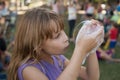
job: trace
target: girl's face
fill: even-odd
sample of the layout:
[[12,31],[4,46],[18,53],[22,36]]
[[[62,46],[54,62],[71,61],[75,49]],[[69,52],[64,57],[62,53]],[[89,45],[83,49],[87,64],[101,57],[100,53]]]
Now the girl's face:
[[64,52],[65,52],[65,51],[68,47],[69,45],[68,38],[66,34],[63,30],[62,30],[58,32],[53,34],[53,38],[51,39],[47,39],[43,45],[43,51],[48,54],[54,54],[52,55],[61,54]]

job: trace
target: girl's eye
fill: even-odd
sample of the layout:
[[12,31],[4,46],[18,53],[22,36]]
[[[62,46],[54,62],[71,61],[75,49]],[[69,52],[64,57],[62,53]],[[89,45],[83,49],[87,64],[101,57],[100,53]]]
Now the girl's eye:
[[55,39],[59,38],[60,34],[59,32],[54,38]]

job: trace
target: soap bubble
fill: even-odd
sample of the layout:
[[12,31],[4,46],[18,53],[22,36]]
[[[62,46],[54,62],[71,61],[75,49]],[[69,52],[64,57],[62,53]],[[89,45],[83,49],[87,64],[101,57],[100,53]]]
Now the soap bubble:
[[[80,39],[83,37],[81,36],[92,37],[98,36],[97,35],[101,29],[102,30],[103,30],[103,26],[102,26],[99,24],[93,25],[91,21],[89,20],[85,20],[87,21],[83,21],[76,26],[73,33],[73,36],[75,43]],[[96,37],[97,46],[90,51],[86,56],[86,57],[90,55],[91,53],[95,53],[98,48],[102,43],[104,40],[104,30],[102,33],[102,35],[100,35],[97,39]],[[85,60],[84,58],[83,63],[84,65]],[[82,36],[81,35],[82,33]],[[89,36],[86,36],[87,35]]]

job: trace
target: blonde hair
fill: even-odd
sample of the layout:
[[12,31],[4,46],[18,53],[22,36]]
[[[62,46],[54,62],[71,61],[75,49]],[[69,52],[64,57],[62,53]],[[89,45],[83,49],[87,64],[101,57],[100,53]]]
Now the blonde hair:
[[33,59],[37,61],[40,61],[43,54],[41,54],[41,50],[43,42],[48,39],[53,37],[53,33],[59,32],[58,31],[63,29],[64,27],[62,19],[55,13],[49,10],[42,8],[36,8],[31,10],[30,10],[25,13],[22,18],[17,27],[17,31],[16,35],[14,48],[14,52],[12,56],[11,62],[8,69],[8,80],[18,80],[17,70],[20,65],[27,62],[29,59]]

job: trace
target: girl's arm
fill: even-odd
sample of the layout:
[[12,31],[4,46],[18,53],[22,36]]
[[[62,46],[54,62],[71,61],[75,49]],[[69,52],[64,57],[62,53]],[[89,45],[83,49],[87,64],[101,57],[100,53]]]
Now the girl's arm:
[[99,75],[100,77],[99,71],[99,67],[98,60],[96,56],[96,53],[89,55],[87,59],[87,60],[86,64],[87,62],[86,67],[83,67],[82,65],[80,72],[80,78],[82,78],[84,80],[99,80]]
[[[70,61],[68,61],[70,62],[66,64],[69,64],[67,66],[58,78],[57,80],[77,80],[77,79],[79,76],[79,71],[83,60],[85,56],[86,51],[85,53],[83,50],[76,48],[75,49],[73,55]],[[80,54],[81,53],[83,54]]]
[[[79,77],[83,80],[89,80],[87,79],[92,80],[99,80],[99,69],[98,60],[95,53],[93,54],[91,54],[87,59],[87,66],[86,67],[84,66],[79,67]],[[65,62],[65,68],[69,63],[70,62],[67,58]]]
[[87,37],[83,36],[82,35],[81,33],[82,38],[82,39],[77,42],[75,46],[75,50],[74,51],[71,59],[69,63],[65,69],[62,73],[57,80],[77,80],[77,79],[79,76],[86,80],[94,80],[99,79],[99,70],[98,63],[97,59],[96,54],[92,54],[88,57],[87,61],[87,65],[86,69],[82,67],[80,66],[82,66],[82,62],[88,52],[92,50],[96,45],[96,40],[94,39],[96,39],[102,34],[103,30],[102,29],[96,37],[94,36],[90,38],[91,37]]
[[99,71],[99,67],[98,60],[96,56],[96,53],[89,55],[87,59],[87,63],[86,70],[88,78],[87,80],[89,79],[90,80],[99,80],[99,75],[100,77]]
[[[78,76],[79,78],[80,71],[82,71],[82,67],[81,69],[83,59],[84,59],[88,52],[90,52],[97,44],[96,39],[98,39],[98,37],[102,35],[103,31],[103,30],[104,29],[100,30],[96,36],[89,37],[85,36],[84,37],[81,33],[82,39],[78,39],[80,40],[76,42],[75,49],[68,65],[61,74],[58,78],[57,80],[77,80]],[[83,76],[85,76],[86,80],[94,80],[98,78],[99,73],[99,69],[96,56],[94,53],[93,55],[91,55],[88,57],[88,61],[86,71],[84,69]],[[95,76],[97,75],[92,76],[94,75],[93,74],[92,72],[94,72],[94,71],[91,71],[95,68],[95,73],[98,75],[96,76],[98,77],[94,77]]]
[[[79,76],[81,70],[82,62],[88,52],[92,50],[90,49],[93,49],[96,45],[95,38],[88,38],[83,36],[82,40],[78,41],[75,46],[75,50],[74,51],[71,59],[70,60],[69,64],[67,66],[58,78],[57,80],[77,80],[77,79]],[[100,31],[99,36],[101,33]]]

